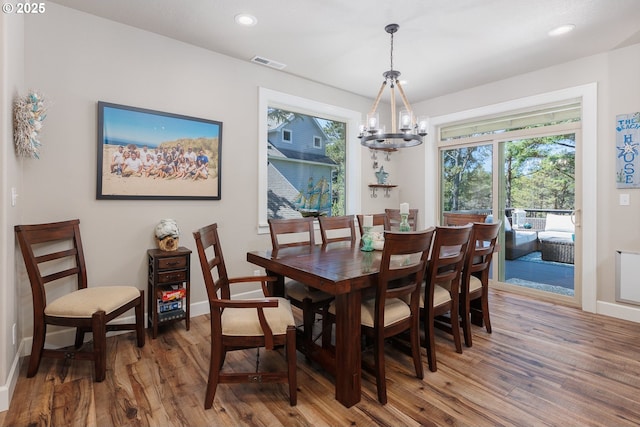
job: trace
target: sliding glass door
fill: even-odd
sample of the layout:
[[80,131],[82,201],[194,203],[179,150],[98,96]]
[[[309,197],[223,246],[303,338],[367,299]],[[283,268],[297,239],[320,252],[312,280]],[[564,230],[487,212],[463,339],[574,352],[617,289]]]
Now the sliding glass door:
[[441,183],[441,204],[443,212],[459,212],[491,214],[493,203],[493,144],[477,144],[455,148],[441,150]]
[[502,265],[499,275],[499,281],[517,286],[573,297],[575,292],[575,167],[576,133],[548,134],[499,142],[501,172],[499,209],[504,212],[504,250],[501,255]]
[[576,287],[576,264],[580,262],[575,249],[580,240],[575,213],[579,208],[579,202],[576,198],[576,148],[579,144],[576,124],[564,125],[497,133],[488,138],[465,138],[440,145],[440,212],[486,214],[486,221],[502,220],[503,225],[499,239],[500,249],[494,258],[491,278],[496,286],[507,289],[517,289],[529,293],[542,292],[556,296],[578,300],[579,291]]

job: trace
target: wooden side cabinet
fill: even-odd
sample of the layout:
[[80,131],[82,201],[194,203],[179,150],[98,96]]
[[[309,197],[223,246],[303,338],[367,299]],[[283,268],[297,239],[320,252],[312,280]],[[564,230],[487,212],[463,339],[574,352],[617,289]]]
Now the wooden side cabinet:
[[180,247],[174,251],[164,251],[157,249],[151,249],[147,250],[148,258],[148,326],[151,330],[153,340],[157,337],[158,325],[184,320],[186,324],[186,330],[190,330],[190,257],[192,251],[184,247]]

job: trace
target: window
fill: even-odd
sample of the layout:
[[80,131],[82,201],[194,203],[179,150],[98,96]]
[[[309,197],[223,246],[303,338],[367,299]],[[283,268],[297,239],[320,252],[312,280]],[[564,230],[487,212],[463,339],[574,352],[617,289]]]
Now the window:
[[[296,209],[295,203],[291,202],[300,193],[307,190],[298,184],[289,186],[289,195],[293,186],[293,195],[280,200],[272,193],[283,191],[275,187],[275,179],[271,180],[273,187],[269,187],[269,175],[283,174],[273,166],[278,160],[282,166],[287,160],[281,150],[298,150],[297,157],[304,157],[304,164],[312,167],[316,166],[313,158],[307,158],[308,149],[314,148],[315,139],[311,136],[335,131],[332,127],[341,129],[334,133],[343,133],[342,162],[336,162],[337,167],[331,168],[326,180],[332,189],[329,195],[332,212],[335,204],[340,206],[336,212],[351,213],[360,212],[361,176],[361,146],[357,137],[358,126],[362,113],[266,89],[260,87],[259,106],[259,156],[258,227],[259,233],[269,233],[267,219],[275,212],[282,213],[278,207],[283,205],[290,204],[288,211],[301,215]],[[281,127],[291,131],[292,142],[284,148],[277,146],[281,138],[270,138],[270,130],[277,126],[279,121]],[[291,122],[293,117],[308,118],[310,125],[312,120],[319,130],[305,135],[300,123]],[[331,138],[321,137],[325,142],[325,152],[330,152]],[[323,155],[315,148],[310,154],[317,156]],[[314,189],[318,183],[318,178],[313,176]],[[285,180],[278,179],[277,181],[286,184]],[[309,185],[309,176],[304,184]],[[269,200],[277,204],[271,206]],[[285,154],[295,157],[291,152]],[[288,178],[290,183],[296,179]],[[278,120],[273,119],[279,115]]]
[[292,131],[287,129],[283,129],[282,132],[282,141],[284,142],[291,143],[293,138],[292,137]]
[[[266,142],[268,149],[267,218],[291,218],[345,215],[345,211],[346,131],[346,123],[336,120],[331,120],[269,106],[268,111],[268,138]],[[277,136],[284,126],[295,131],[297,138],[280,145]],[[309,145],[309,136],[322,131],[328,144],[323,147],[321,138],[314,135]]]

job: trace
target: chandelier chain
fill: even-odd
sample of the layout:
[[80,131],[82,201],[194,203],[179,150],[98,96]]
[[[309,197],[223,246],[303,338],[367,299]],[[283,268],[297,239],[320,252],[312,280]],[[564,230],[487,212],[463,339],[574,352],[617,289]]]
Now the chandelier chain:
[[395,34],[391,33],[390,42],[390,70],[393,71],[393,45],[394,35]]

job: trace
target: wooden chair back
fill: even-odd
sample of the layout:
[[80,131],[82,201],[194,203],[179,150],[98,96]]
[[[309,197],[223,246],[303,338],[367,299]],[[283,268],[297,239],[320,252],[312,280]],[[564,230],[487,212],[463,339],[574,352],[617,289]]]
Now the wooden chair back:
[[[31,225],[16,225],[14,229],[19,243],[32,290],[34,335],[27,377],[36,375],[42,357],[83,359],[95,361],[95,379],[98,383],[104,379],[106,371],[106,332],[114,330],[136,330],[138,346],[142,347],[145,341],[144,322],[144,292],[133,286],[87,287],[87,273],[78,219],[59,222]],[[76,328],[75,350],[44,349],[47,324]],[[57,298],[47,298],[47,290],[52,283],[67,283],[73,286],[74,290]],[[136,322],[108,326],[109,322],[132,308],[135,308]],[[85,332],[93,332],[93,350],[82,350]],[[112,307],[107,313],[101,306]]]
[[[260,282],[263,290],[267,296],[267,282],[273,282],[277,278],[266,276],[252,276],[232,278],[228,276],[217,231],[216,223],[204,227],[193,233],[210,306],[211,340],[211,354],[208,383],[205,398],[205,409],[211,409],[218,383],[289,382],[290,405],[294,406],[297,402],[296,379],[296,353],[294,320],[289,303],[282,298],[267,298],[255,300],[232,300],[230,286],[237,283]],[[280,346],[286,346],[287,370],[278,372],[262,372],[257,369],[252,372],[221,372],[227,351],[260,347],[270,350]],[[276,317],[290,318],[290,322],[286,328],[286,332],[273,331],[269,319],[274,319],[267,314],[267,310],[278,310]],[[233,325],[234,334],[225,333],[225,323]],[[245,318],[242,322],[233,321],[239,317]],[[252,314],[243,309],[253,309]]]
[[467,223],[485,222],[487,214],[458,213],[451,212],[443,212],[443,226],[459,226],[469,224]]
[[[385,243],[382,251],[377,283],[375,290],[375,298],[363,301],[361,307],[361,323],[363,332],[374,344],[374,366],[364,363],[364,369],[372,370],[375,375],[379,402],[384,405],[387,401],[385,357],[384,346],[385,339],[408,332],[414,368],[418,378],[423,379],[423,368],[421,360],[420,333],[420,296],[434,232],[434,227],[418,232],[385,232]],[[329,327],[336,320],[334,315],[323,327]],[[393,321],[388,320],[393,315]]]
[[[470,324],[471,319],[480,325],[484,324],[488,332],[491,332],[488,301],[488,284],[490,268],[493,254],[495,250],[500,229],[501,221],[495,223],[474,223],[472,229],[460,285],[461,305],[463,312],[461,317],[466,346],[472,347],[472,338]],[[482,285],[471,290],[472,276]]]
[[[284,284],[286,297],[292,305],[301,309],[303,319],[302,323],[304,347],[309,348],[313,343],[313,328],[316,314],[322,314],[333,299],[332,295],[309,287],[301,281],[287,280]],[[311,247],[315,245],[314,217],[303,217],[290,219],[268,219],[270,229],[273,251],[275,255],[279,249],[290,247],[301,247],[306,246]]]
[[[457,352],[462,353],[460,334],[459,313],[459,286],[472,228],[472,223],[462,226],[436,227],[435,236],[427,269],[424,299],[424,325],[429,366],[434,373],[437,369],[435,350],[434,325],[452,333]],[[450,321],[449,325],[440,322],[435,323],[436,317],[450,312]],[[441,298],[444,292],[448,292],[447,298]],[[438,294],[438,299],[434,298]]]
[[[390,225],[386,213],[382,213],[378,214],[368,214],[373,217],[373,227],[379,229],[386,231],[390,231]],[[359,231],[361,237],[364,233],[363,224],[365,214],[356,215],[358,222]]]
[[343,216],[322,216],[318,218],[322,240],[323,244],[340,241],[347,241],[356,242],[356,236],[354,220],[355,219],[354,215],[345,215]]
[[[400,209],[385,209],[385,212],[388,218],[390,230],[395,231],[399,230],[399,225],[401,221]],[[412,231],[417,231],[417,225],[418,209],[409,209],[408,218],[408,222]]]
[[297,246],[311,246],[315,245],[314,217],[301,217],[303,218],[281,219],[268,219],[273,250],[276,251],[282,248]]
[[382,252],[376,290],[376,298],[379,302],[377,303],[374,324],[379,327],[384,325],[384,307],[387,300],[394,298],[410,301],[410,306],[415,308],[417,313],[419,306],[421,288],[429,258],[429,254],[435,229],[432,227],[424,231],[403,233],[397,232],[385,232],[385,242]]

